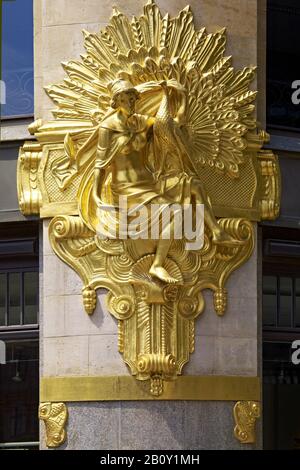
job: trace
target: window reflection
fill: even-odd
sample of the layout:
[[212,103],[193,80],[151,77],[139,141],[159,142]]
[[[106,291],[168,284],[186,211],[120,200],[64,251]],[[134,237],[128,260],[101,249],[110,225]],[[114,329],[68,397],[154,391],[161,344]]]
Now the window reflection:
[[273,276],[267,275],[263,275],[263,321],[264,327],[300,328],[300,278],[293,275],[288,276],[282,275]]
[[21,284],[21,273],[9,273],[9,316],[8,325],[17,325],[21,323],[21,288],[20,290]]
[[279,326],[288,327],[292,326],[292,279],[288,277],[280,277],[280,301],[279,322]]
[[37,417],[38,401],[39,361],[38,344],[38,340],[15,340],[6,342],[7,356],[7,364],[0,367],[0,414],[1,418],[0,435],[0,443],[19,442],[33,442],[38,440],[38,421]]
[[295,281],[295,327],[300,327],[300,278],[297,278]]
[[39,280],[38,271],[23,271],[21,268],[19,272],[0,272],[0,328],[6,327],[38,325],[38,306],[39,302],[38,298],[39,284]]
[[269,326],[276,326],[277,308],[277,278],[274,276],[264,276],[263,283],[263,307],[264,325]]
[[2,1],[2,73],[1,80],[5,83],[6,93],[6,104],[1,104],[1,117],[7,117],[33,115],[33,0],[15,0],[13,1]]
[[28,272],[24,274],[24,324],[35,324],[39,321],[37,320],[38,300],[38,272]]
[[1,274],[0,272],[0,326],[4,326],[6,323],[6,293],[7,289],[6,284],[6,274]]
[[299,105],[292,103],[292,94],[296,90],[292,89],[292,84],[295,80],[299,80],[299,67],[300,53],[299,36],[300,4],[299,0],[268,0],[268,20],[267,57],[267,117],[268,125],[272,127],[284,127],[297,129],[300,128],[300,120]]

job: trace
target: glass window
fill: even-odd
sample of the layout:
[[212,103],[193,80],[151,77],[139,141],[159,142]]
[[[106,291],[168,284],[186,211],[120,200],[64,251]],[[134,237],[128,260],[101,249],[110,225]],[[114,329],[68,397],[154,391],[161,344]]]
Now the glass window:
[[264,276],[263,279],[263,322],[265,326],[276,326],[277,308],[277,277],[273,276]]
[[33,114],[33,7],[33,0],[2,0],[2,35],[1,50],[2,54],[1,81],[1,114],[2,118],[11,117],[27,116]]
[[300,56],[299,26],[300,22],[300,4],[299,0],[268,0],[267,55],[267,118],[268,126],[275,128],[294,128],[295,130],[300,128],[300,104],[293,102],[292,97],[295,92],[300,99],[300,93],[293,87],[293,83],[300,80],[299,68]]
[[264,327],[291,328],[300,328],[300,278],[291,274],[290,276],[278,275],[263,275],[263,323]]
[[8,280],[9,278],[9,319],[8,323],[11,327],[11,325],[16,325],[21,324],[21,288],[20,290],[21,284],[21,273],[9,273]]
[[20,143],[18,145],[9,143],[1,143],[0,148],[0,216],[2,212],[14,211],[18,211],[19,209],[17,193],[17,184],[16,180],[17,168],[17,161]]
[[38,408],[39,396],[39,361],[38,298],[39,281],[38,264],[38,223],[23,223],[17,224],[0,224],[0,340],[5,342],[6,348],[6,364],[0,365],[0,449],[37,449],[39,436]]
[[[285,155],[279,158],[280,166],[282,190],[282,194],[280,212],[280,222],[283,226],[287,226],[292,223],[296,226],[300,227],[300,204],[296,201],[300,201],[300,187],[299,183],[300,167],[300,159],[298,154],[294,155],[291,152],[291,158]],[[300,104],[299,106],[299,117],[300,115]],[[299,67],[299,76],[300,74],[300,65]]]
[[300,326],[300,278],[297,278],[295,281],[295,316],[294,314],[295,320],[295,327],[299,328]]
[[280,277],[279,281],[280,287],[280,299],[279,304],[280,302],[279,314],[278,325],[282,327],[292,327],[292,310],[293,306],[292,299],[292,278],[286,277]]
[[38,440],[38,421],[37,414],[39,399],[39,349],[38,340],[14,340],[10,341],[6,341],[6,364],[0,366],[0,414],[1,418],[0,435],[0,448],[2,443],[14,443],[27,442],[31,448]]
[[37,316],[38,310],[38,272],[25,272],[24,275],[24,324],[37,324],[38,322]]
[[38,293],[39,285],[38,272],[33,270],[29,271],[21,268],[19,272],[0,272],[0,327],[30,325],[38,325]]
[[0,272],[0,326],[4,326],[6,323],[6,305],[7,287],[6,283],[7,275],[5,274],[1,274]]

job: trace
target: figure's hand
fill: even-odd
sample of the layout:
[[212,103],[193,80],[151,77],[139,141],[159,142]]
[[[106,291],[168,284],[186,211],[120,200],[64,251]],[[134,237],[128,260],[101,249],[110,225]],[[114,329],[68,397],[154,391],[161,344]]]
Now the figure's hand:
[[175,118],[174,119],[174,120],[180,128],[181,127],[183,126],[186,125],[186,118],[184,113],[180,114],[177,114]]
[[94,109],[90,114],[91,120],[95,125],[99,124],[99,123],[103,118],[103,113],[98,109]]
[[187,92],[185,88],[181,83],[174,79],[171,79],[167,81],[167,86],[174,89],[179,93],[185,95],[186,95]]
[[167,81],[165,80],[163,80],[158,83],[163,89],[165,89],[167,88]]

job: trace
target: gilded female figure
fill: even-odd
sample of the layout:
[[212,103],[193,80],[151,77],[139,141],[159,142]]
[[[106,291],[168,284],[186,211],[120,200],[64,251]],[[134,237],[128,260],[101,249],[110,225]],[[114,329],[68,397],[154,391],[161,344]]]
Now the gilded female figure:
[[[194,167],[187,148],[188,145],[183,136],[180,126],[184,119],[186,100],[185,92],[182,86],[174,80],[154,84],[159,87],[162,98],[155,117],[135,113],[136,103],[140,96],[138,90],[128,81],[117,79],[108,86],[111,96],[111,109],[99,125],[96,158],[94,169],[94,181],[92,189],[92,197],[98,208],[98,218],[106,212],[108,222],[110,216],[107,212],[110,207],[117,209],[121,196],[126,199],[128,209],[142,205],[148,207],[152,204],[159,204],[162,210],[169,205],[176,203],[182,204],[194,202],[205,206],[205,220],[212,233],[213,243],[231,245],[236,242],[220,228],[214,216],[212,208]],[[168,239],[161,234],[150,271],[150,275],[168,283],[176,283],[176,279],[169,275],[164,265],[172,240],[172,228]],[[170,95],[177,93],[177,110],[171,114]]]

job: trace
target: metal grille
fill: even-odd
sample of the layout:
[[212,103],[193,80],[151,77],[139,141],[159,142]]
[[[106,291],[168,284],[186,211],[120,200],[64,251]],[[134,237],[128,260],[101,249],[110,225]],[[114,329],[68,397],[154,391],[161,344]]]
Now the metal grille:
[[216,169],[205,168],[199,169],[199,175],[213,204],[215,205],[230,206],[241,208],[252,208],[254,195],[255,196],[257,184],[256,174],[253,165],[250,154],[246,154],[246,162],[240,166],[240,177],[236,179],[233,179],[221,173],[217,173]]

